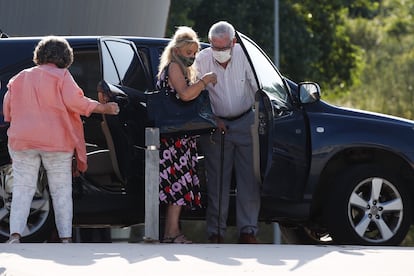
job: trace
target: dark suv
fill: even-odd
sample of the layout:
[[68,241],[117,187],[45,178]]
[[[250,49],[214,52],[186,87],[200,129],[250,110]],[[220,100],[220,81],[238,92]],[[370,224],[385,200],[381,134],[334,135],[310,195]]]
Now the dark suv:
[[[319,87],[316,83],[306,82],[297,84],[282,76],[272,62],[256,44],[244,35],[238,33],[238,42],[242,45],[255,73],[260,89],[256,92],[254,137],[255,143],[255,173],[262,186],[262,202],[260,220],[268,222],[277,221],[286,240],[292,243],[325,243],[379,245],[397,245],[404,239],[412,221],[412,207],[414,171],[414,123],[409,120],[333,106],[321,100]],[[118,225],[125,226],[144,222],[145,160],[143,148],[145,144],[145,128],[153,125],[148,119],[145,91],[153,91],[159,56],[168,41],[163,39],[132,37],[67,37],[75,52],[75,60],[70,71],[87,96],[97,99],[97,83],[103,89],[112,94],[121,107],[119,116],[105,116],[94,114],[88,118],[83,118],[88,155],[89,170],[83,175],[73,179],[74,226]],[[19,71],[32,65],[32,52],[39,38],[0,38],[0,64],[1,98],[5,94],[7,81]],[[53,229],[53,212],[44,172],[40,171],[38,192],[34,198],[24,238],[29,241],[42,241]],[[7,125],[3,124],[1,131],[1,150],[2,179],[0,191],[0,239],[5,240],[8,235],[8,218],[12,184],[10,162],[7,152]],[[203,219],[205,214],[203,210],[183,214],[188,219]],[[233,207],[229,220],[235,217]],[[234,187],[233,196],[238,190]]]

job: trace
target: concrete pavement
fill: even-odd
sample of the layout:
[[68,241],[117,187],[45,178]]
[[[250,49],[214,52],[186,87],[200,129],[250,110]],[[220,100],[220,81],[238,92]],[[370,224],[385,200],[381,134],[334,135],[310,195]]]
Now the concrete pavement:
[[414,248],[406,247],[321,246],[289,245],[262,244],[258,245],[220,244],[195,244],[187,245],[165,244],[123,243],[26,244],[0,244],[0,276],[52,275],[56,276],[73,275],[151,275],[212,275],[278,275],[304,275],[311,276],[336,275],[365,275],[410,276],[414,275]]

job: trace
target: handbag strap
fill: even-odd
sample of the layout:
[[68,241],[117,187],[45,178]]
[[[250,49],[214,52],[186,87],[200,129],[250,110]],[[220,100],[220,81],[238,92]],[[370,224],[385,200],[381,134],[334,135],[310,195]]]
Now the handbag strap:
[[[157,85],[158,89],[168,89],[169,91],[177,93],[175,91],[175,90],[170,87],[169,82],[169,77],[168,75],[169,67],[171,63],[169,63],[163,70],[163,74],[162,72],[161,77],[158,81]],[[190,83],[186,75],[184,77],[186,81],[187,85],[191,84]]]
[[169,65],[171,64],[168,64],[163,70],[162,74],[159,76],[161,76],[157,83],[157,88],[160,89],[164,89],[168,88],[168,90],[172,90],[168,83],[168,75]]

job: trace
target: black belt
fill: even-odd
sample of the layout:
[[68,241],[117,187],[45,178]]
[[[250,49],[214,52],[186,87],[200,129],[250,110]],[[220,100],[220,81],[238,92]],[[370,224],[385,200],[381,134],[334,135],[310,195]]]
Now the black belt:
[[239,115],[230,117],[223,117],[217,116],[221,119],[223,119],[229,121],[234,121],[239,119],[251,112],[252,110],[250,107],[249,109]]

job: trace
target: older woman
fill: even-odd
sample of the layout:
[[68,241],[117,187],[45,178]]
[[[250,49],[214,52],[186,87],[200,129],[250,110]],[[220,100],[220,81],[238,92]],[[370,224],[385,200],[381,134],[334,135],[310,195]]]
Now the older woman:
[[[161,136],[160,147],[160,190],[159,197],[160,203],[167,204],[164,236],[160,242],[169,243],[192,243],[181,232],[179,225],[179,219],[182,205],[188,208],[200,207],[200,202],[199,181],[197,175],[197,145],[195,136],[179,135]],[[196,80],[196,70],[193,64],[196,54],[199,51],[200,45],[197,35],[190,27],[180,26],[176,31],[174,35],[162,54],[159,67],[158,80],[158,88],[167,87],[172,93],[176,93],[179,98],[186,101],[196,98],[209,83],[216,84],[216,75],[210,72],[203,75],[200,79]]]
[[86,160],[86,151],[82,123],[79,115],[89,116],[93,112],[117,115],[120,109],[116,103],[101,104],[84,96],[82,89],[77,85],[67,68],[73,63],[73,50],[65,39],[54,36],[49,36],[42,39],[35,48],[33,60],[36,66],[23,70],[11,79],[8,84],[8,91],[4,97],[3,110],[5,122],[11,122],[8,131],[8,142],[9,152],[12,159],[13,179],[12,201],[10,215],[10,236],[9,243],[19,243],[22,233],[26,226],[32,200],[35,193],[39,169],[41,162],[46,171],[48,182],[53,202],[57,231],[62,242],[70,242],[72,234],[72,218],[73,214],[72,197],[72,160],[75,153],[77,161],[77,166],[80,171],[85,171],[87,167]]

